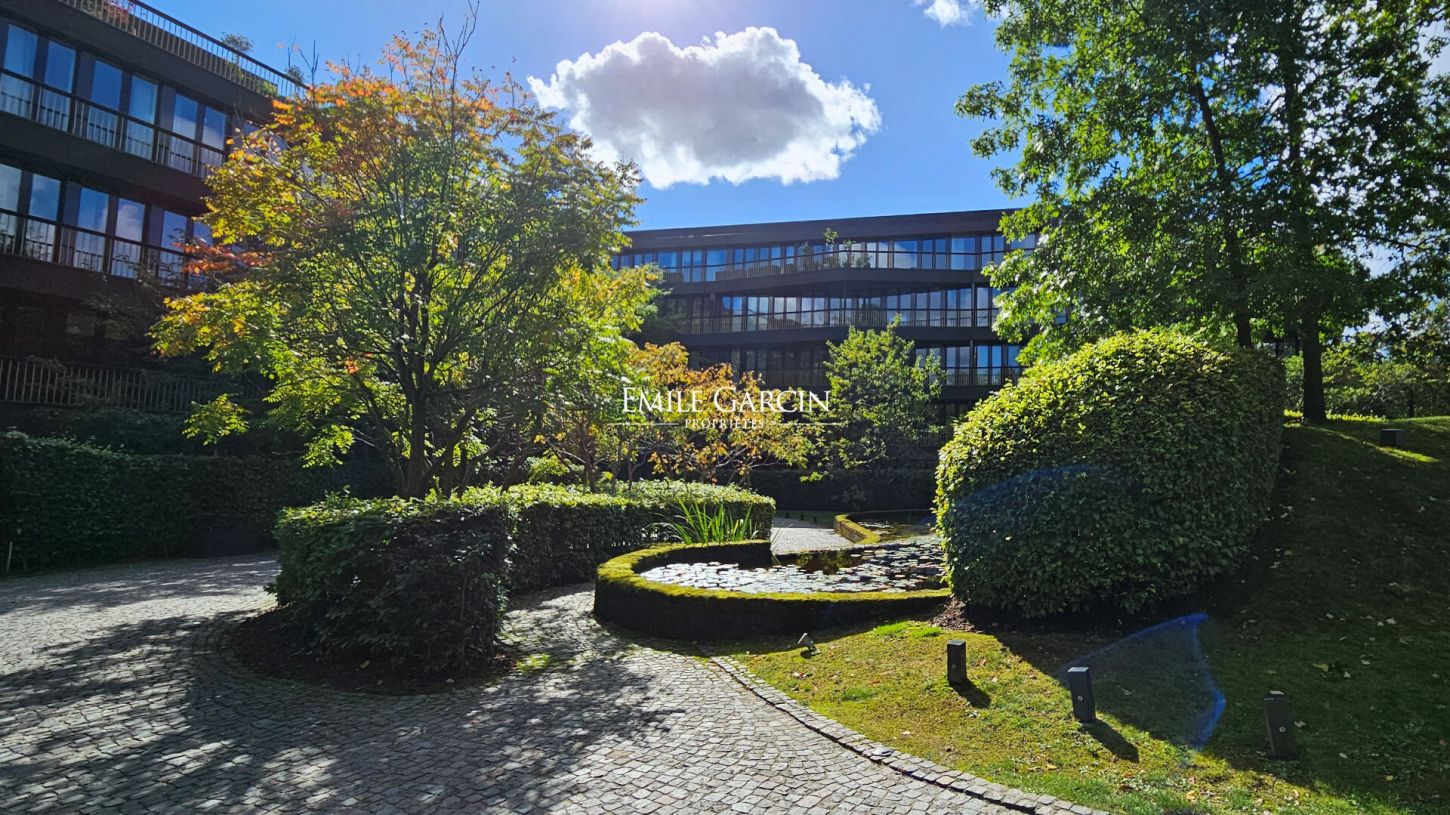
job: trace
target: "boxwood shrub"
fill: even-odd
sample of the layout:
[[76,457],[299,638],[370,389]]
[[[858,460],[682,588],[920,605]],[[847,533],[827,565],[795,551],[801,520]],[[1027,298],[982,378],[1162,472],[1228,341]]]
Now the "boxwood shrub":
[[942,452],[935,509],[945,542],[950,585],[965,601],[1037,616],[1094,607],[1114,607],[1131,612],[1157,601],[1188,593],[1236,564],[1266,513],[1277,467],[1283,412],[1283,372],[1278,362],[1258,352],[1217,349],[1173,332],[1151,331],[1116,336],[1084,348],[1064,360],[1035,366],[1018,383],[1004,388],[973,408]]
[[712,511],[723,510],[728,519],[746,519],[759,535],[769,535],[774,513],[774,501],[738,488],[688,482],[659,480],[616,485],[609,493],[591,493],[555,485],[521,485],[510,488],[505,495],[515,512],[514,547],[510,582],[519,591],[591,580],[599,564],[615,556],[660,540],[659,524],[674,519],[682,502],[703,506]]
[[276,528],[281,569],[274,587],[282,615],[308,648],[327,656],[374,660],[394,666],[408,665],[421,674],[452,672],[483,664],[493,657],[496,636],[507,596],[506,567],[512,521],[507,505],[495,495],[476,493],[465,499],[414,501],[394,498],[367,500],[333,498],[316,505],[283,511]]

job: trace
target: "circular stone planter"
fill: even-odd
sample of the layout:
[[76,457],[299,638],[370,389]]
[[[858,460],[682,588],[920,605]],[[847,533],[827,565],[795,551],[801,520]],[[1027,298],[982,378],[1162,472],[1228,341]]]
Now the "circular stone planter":
[[848,624],[878,616],[907,613],[933,607],[949,597],[948,588],[887,592],[837,592],[751,593],[662,583],[645,579],[640,573],[656,566],[685,562],[722,561],[748,566],[766,566],[772,562],[769,541],[749,541],[701,545],[673,544],[639,550],[613,559],[599,566],[594,612],[599,619],[649,634],[675,639],[714,640],[766,634],[795,633]]

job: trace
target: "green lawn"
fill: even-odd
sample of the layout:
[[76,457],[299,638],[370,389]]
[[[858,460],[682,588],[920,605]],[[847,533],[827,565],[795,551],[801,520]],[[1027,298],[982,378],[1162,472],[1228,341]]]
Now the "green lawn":
[[[1221,721],[1201,751],[1184,747],[1184,712],[1196,702],[1193,666],[1168,651],[1132,680],[1096,684],[1102,725],[1083,730],[1070,719],[1068,694],[1049,674],[1067,661],[1118,639],[1124,631],[975,624],[986,633],[942,631],[917,620],[812,635],[822,644],[817,656],[804,658],[786,638],[741,643],[731,650],[756,673],[796,698],[881,742],[997,781],[1114,811],[1157,815],[1169,809],[1213,813],[1450,813],[1450,433],[1450,417],[1401,422],[1411,430],[1404,451],[1375,446],[1379,422],[1337,421],[1324,428],[1289,427],[1274,515],[1243,572],[1205,592],[1194,605],[1210,614],[1200,633],[1209,670],[1227,700]],[[1267,759],[1261,699],[1270,688],[1287,692],[1292,700],[1302,758],[1293,762]],[[967,639],[972,687],[957,690],[944,683],[944,645],[949,636]]]

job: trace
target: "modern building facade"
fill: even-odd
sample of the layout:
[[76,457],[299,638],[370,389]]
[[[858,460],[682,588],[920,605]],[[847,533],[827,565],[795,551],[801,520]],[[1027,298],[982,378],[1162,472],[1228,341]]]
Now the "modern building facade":
[[736,371],[756,371],[769,387],[824,388],[827,342],[845,339],[850,327],[881,328],[899,319],[900,335],[915,342],[917,353],[937,356],[947,374],[941,399],[944,414],[956,414],[1019,373],[1018,346],[1004,342],[994,333],[996,293],[982,272],[1013,248],[1032,249],[1034,241],[1011,247],[998,230],[1003,209],[959,212],[638,231],[630,232],[631,246],[614,259],[617,269],[656,263],[667,291],[660,301],[663,340],[678,340],[690,350],[692,365],[729,362]]
[[184,290],[195,285],[183,270],[182,244],[210,237],[195,217],[202,213],[206,172],[223,161],[230,136],[270,117],[273,98],[297,92],[295,78],[267,66],[176,19],[135,0],[0,0],[0,355],[81,359],[103,358],[124,343],[125,327],[106,316],[115,304],[154,305],[156,290]]

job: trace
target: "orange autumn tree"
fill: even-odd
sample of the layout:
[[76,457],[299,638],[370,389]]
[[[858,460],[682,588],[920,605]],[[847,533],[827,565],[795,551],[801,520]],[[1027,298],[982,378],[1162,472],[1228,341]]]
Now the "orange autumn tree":
[[678,396],[656,400],[657,407],[636,402],[640,409],[627,412],[628,419],[613,426],[615,434],[630,433],[634,449],[646,450],[655,471],[711,482],[723,480],[748,483],[751,470],[767,461],[801,465],[806,457],[808,424],[792,420],[793,413],[771,409],[767,406],[794,402],[794,393],[766,389],[753,371],[736,375],[729,364],[721,363],[701,369],[690,369],[687,350],[677,342],[662,346],[648,344],[635,351],[633,365],[638,372],[638,381],[652,395],[663,393]]
[[[594,162],[587,139],[562,127],[510,78],[496,83],[464,70],[459,61],[472,24],[451,40],[440,26],[414,41],[394,40],[380,69],[333,67],[335,81],[310,88],[302,99],[278,104],[274,122],[238,140],[227,161],[210,176],[207,221],[220,248],[203,249],[194,267],[215,280],[211,290],[172,300],[152,333],[162,354],[202,353],[219,372],[260,375],[266,382],[265,421],[303,434],[309,463],[328,463],[360,441],[375,447],[390,464],[397,494],[415,496],[464,488],[495,440],[517,434],[543,412],[551,389],[581,361],[573,349],[581,337],[619,336],[635,329],[649,292],[643,272],[611,272],[608,262],[636,205],[634,168]],[[256,419],[225,395],[194,414],[191,430],[209,438],[243,430]]]

